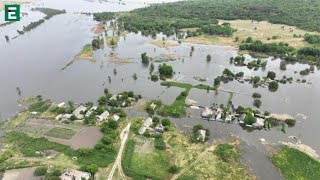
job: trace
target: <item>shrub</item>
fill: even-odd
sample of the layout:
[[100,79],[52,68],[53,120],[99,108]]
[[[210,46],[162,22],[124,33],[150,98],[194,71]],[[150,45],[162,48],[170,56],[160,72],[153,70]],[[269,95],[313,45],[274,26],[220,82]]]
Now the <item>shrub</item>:
[[158,75],[153,74],[152,76],[151,74],[151,80],[155,82],[158,81],[159,77],[158,79]]
[[252,97],[255,98],[261,98],[262,97],[261,94],[255,92],[255,93],[252,94]]
[[291,127],[295,126],[296,122],[296,120],[294,119],[286,119],[285,122],[289,127]]
[[80,167],[80,170],[83,171],[87,172],[94,176],[95,173],[98,172],[98,166],[95,164],[91,164],[89,165],[85,165]]
[[45,166],[40,166],[42,167],[37,167],[35,170],[34,175],[37,176],[42,176],[46,175],[48,168]]
[[260,99],[254,99],[253,105],[258,108],[260,108],[262,103]]
[[278,82],[277,81],[273,81],[271,82],[270,82],[268,87],[270,91],[274,92],[277,91],[278,87]]
[[173,70],[172,66],[168,65],[164,63],[161,65],[159,65],[158,69],[161,76],[172,76],[173,74]]
[[162,123],[163,126],[170,126],[171,123],[169,119],[168,118],[164,118],[161,123]]
[[168,173],[174,174],[178,172],[179,171],[179,167],[175,165],[174,165],[170,167],[168,171],[170,172]]

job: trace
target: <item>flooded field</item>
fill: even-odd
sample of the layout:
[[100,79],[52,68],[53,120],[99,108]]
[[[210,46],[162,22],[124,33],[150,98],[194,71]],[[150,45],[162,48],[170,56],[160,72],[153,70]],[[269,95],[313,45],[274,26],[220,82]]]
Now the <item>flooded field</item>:
[[[191,117],[172,120],[180,130],[189,131],[193,125],[200,124],[211,131],[211,139],[223,139],[230,135],[235,135],[245,142],[243,158],[250,166],[259,179],[281,179],[280,175],[273,166],[268,158],[266,149],[258,138],[264,138],[269,144],[276,144],[280,141],[290,141],[289,136],[294,136],[320,153],[320,143],[313,138],[320,136],[318,129],[320,122],[316,108],[320,106],[320,76],[318,70],[307,76],[303,76],[293,71],[300,71],[310,66],[301,64],[288,65],[286,71],[281,71],[279,67],[280,59],[267,58],[268,64],[265,70],[252,71],[244,67],[237,67],[229,63],[229,58],[238,55],[237,49],[225,46],[203,45],[187,43],[182,43],[172,47],[162,48],[149,42],[153,39],[139,34],[129,33],[125,38],[121,37],[116,48],[112,49],[106,47],[95,52],[96,63],[85,60],[77,60],[72,64],[63,69],[81,50],[85,44],[90,43],[94,34],[93,30],[97,22],[93,21],[91,16],[74,13],[75,12],[126,11],[146,6],[138,1],[129,0],[122,4],[115,2],[85,1],[73,0],[66,3],[61,0],[56,1],[45,0],[23,6],[23,11],[29,11],[30,7],[47,7],[67,10],[67,14],[57,15],[31,31],[7,43],[3,37],[0,41],[0,80],[1,84],[0,93],[0,119],[6,120],[22,109],[17,102],[20,98],[39,95],[57,102],[64,102],[71,100],[80,103],[94,101],[103,94],[103,89],[107,88],[114,93],[131,90],[136,94],[141,94],[145,100],[160,99],[166,104],[171,104],[183,89],[173,87],[169,88],[160,85],[160,80],[156,82],[151,81],[149,77],[149,68],[141,65],[141,54],[145,52],[154,59],[167,55],[176,59],[165,63],[172,65],[175,72],[173,80],[186,83],[212,85],[215,77],[221,75],[224,69],[228,68],[236,72],[244,71],[245,76],[266,76],[269,69],[274,71],[279,78],[285,75],[294,79],[292,84],[280,84],[277,92],[271,92],[266,88],[253,88],[251,84],[247,83],[242,84],[236,81],[221,85],[221,91],[217,92],[195,89],[191,90],[188,98],[197,101],[200,106],[209,106],[213,103],[226,104],[231,94],[225,91],[234,91],[232,100],[235,105],[241,105],[247,107],[252,107],[252,93],[257,92],[261,94],[262,105],[260,109],[280,114],[289,114],[297,119],[296,127],[290,128],[286,134],[282,133],[279,128],[275,128],[270,131],[256,131],[250,132],[243,129],[237,124],[229,124],[218,122],[200,120],[200,110],[187,109]],[[16,30],[44,16],[41,12],[30,11],[28,18],[22,18],[21,22],[8,25],[0,28],[0,37],[7,35],[13,37],[17,35]],[[129,117],[144,114],[130,110]],[[211,63],[206,63],[206,57],[209,53],[212,57]],[[297,83],[296,79],[306,79],[307,83]],[[199,82],[195,77],[206,78],[205,82]],[[193,55],[189,55],[192,45],[195,49]],[[110,57],[111,53],[117,57],[115,61]],[[118,59],[126,59],[130,62],[124,63]],[[154,62],[156,71],[160,62]],[[305,115],[308,119],[303,119],[299,114]],[[158,34],[157,39],[161,40],[163,36]],[[21,91],[21,95],[16,91],[18,86]],[[138,79],[132,78],[135,72]],[[81,5],[73,6],[79,1]],[[246,54],[247,59],[253,58]],[[174,36],[167,39],[174,40]],[[115,76],[114,69],[118,72]]]

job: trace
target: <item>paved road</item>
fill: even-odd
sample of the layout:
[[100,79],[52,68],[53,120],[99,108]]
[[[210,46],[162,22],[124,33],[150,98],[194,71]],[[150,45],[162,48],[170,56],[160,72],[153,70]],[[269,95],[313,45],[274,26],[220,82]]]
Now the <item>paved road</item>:
[[125,179],[125,176],[122,169],[121,163],[122,155],[126,142],[128,138],[129,133],[131,124],[131,121],[122,131],[120,135],[121,143],[121,145],[115,162],[112,168],[108,177],[108,180],[112,180],[114,172],[118,168],[119,173],[121,177],[121,179]]

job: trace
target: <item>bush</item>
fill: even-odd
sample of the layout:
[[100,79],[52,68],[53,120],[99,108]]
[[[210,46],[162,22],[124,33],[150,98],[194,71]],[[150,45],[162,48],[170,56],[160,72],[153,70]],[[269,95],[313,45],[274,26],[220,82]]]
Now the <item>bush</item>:
[[169,119],[168,118],[164,118],[161,123],[163,126],[170,126],[171,123]]
[[276,77],[276,73],[272,71],[268,71],[267,76],[267,78],[271,78],[269,79],[274,80]]
[[158,75],[153,74],[152,76],[151,74],[151,80],[155,82],[158,81],[159,77],[158,79]]
[[254,99],[253,105],[258,108],[260,108],[262,103],[260,99]]
[[170,167],[168,171],[170,172],[168,173],[174,174],[178,172],[179,171],[179,167],[175,165],[174,165]]
[[278,87],[278,82],[277,81],[273,81],[269,83],[268,89],[273,92],[277,91]]
[[146,54],[146,52],[145,52],[141,54],[142,63],[146,65],[150,64],[149,63],[149,58]]
[[93,177],[97,171],[98,173],[98,166],[95,164],[91,164],[89,165],[85,165],[80,167],[80,170],[83,171],[90,173]]
[[35,170],[34,175],[37,176],[42,176],[46,175],[48,168],[45,166],[40,166],[42,167],[37,167]]
[[294,119],[286,119],[285,122],[289,127],[291,127],[295,126],[296,122],[296,120]]
[[252,97],[255,98],[261,98],[262,97],[261,94],[255,92],[255,93],[252,94]]
[[168,65],[164,63],[161,65],[159,65],[158,69],[161,76],[172,76],[173,74],[173,70],[172,66]]

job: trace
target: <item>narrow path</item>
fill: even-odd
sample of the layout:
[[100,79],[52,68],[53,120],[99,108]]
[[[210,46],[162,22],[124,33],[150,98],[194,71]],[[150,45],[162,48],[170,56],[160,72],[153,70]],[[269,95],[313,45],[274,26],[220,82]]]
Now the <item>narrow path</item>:
[[121,143],[121,144],[117,157],[113,166],[108,177],[108,180],[112,180],[114,172],[118,167],[118,169],[121,179],[125,179],[125,176],[122,169],[121,164],[122,155],[126,142],[128,138],[129,133],[131,124],[131,121],[122,131],[120,135]]
[[187,171],[200,161],[212,147],[212,144],[211,146],[204,150],[197,158],[197,159],[185,168],[182,170],[177,174],[172,177],[171,180],[175,180],[177,179]]

